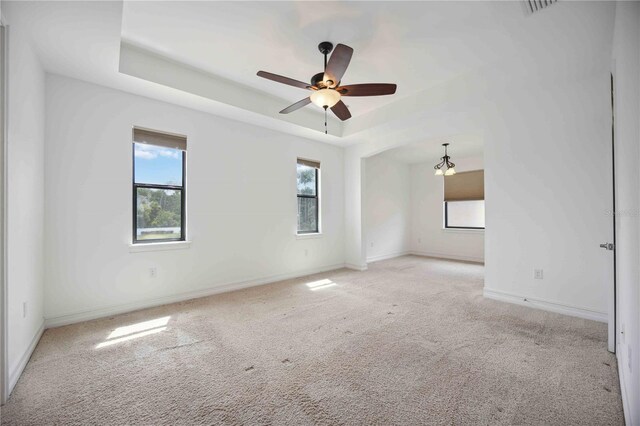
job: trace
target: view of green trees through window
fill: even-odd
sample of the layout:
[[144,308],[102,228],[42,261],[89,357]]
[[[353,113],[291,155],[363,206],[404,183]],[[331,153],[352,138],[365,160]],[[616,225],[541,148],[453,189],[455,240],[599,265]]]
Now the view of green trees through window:
[[173,238],[177,239],[181,238],[181,191],[177,190],[170,190],[147,188],[137,188],[137,226],[140,231],[138,238],[141,240]]
[[311,233],[318,232],[318,203],[317,184],[318,168],[298,163],[297,166],[297,183],[298,205],[298,233]]

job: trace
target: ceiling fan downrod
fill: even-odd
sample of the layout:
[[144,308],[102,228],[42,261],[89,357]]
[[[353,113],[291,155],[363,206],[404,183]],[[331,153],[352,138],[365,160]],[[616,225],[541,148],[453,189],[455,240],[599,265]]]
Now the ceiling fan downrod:
[[326,72],[327,65],[328,61],[328,55],[332,52],[333,48],[333,44],[331,42],[326,41],[322,42],[318,45],[319,52],[320,51],[324,56],[324,67],[323,71]]

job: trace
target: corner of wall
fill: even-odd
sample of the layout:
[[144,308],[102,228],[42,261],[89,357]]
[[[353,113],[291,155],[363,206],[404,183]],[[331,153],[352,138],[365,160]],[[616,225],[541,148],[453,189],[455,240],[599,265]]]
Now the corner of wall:
[[33,47],[12,14],[13,8],[3,7],[5,24],[9,25],[7,40],[6,65],[8,86],[6,102],[7,107],[5,176],[6,202],[5,234],[6,244],[6,284],[7,328],[10,332],[6,334],[5,389],[11,392],[37,344],[44,329],[44,202],[45,72]]

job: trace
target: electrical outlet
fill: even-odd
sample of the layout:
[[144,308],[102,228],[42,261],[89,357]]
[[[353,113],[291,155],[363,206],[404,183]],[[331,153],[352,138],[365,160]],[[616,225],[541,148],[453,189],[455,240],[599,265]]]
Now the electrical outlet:
[[156,278],[157,274],[157,268],[155,267],[151,267],[149,270],[149,274],[150,278]]
[[23,302],[23,318],[26,318],[27,316],[27,302]]
[[308,249],[305,249],[304,252],[305,257],[308,256]]
[[370,244],[371,249],[372,248],[374,247],[374,243],[372,241]]
[[537,279],[542,280],[543,278],[543,269],[534,269],[534,279]]

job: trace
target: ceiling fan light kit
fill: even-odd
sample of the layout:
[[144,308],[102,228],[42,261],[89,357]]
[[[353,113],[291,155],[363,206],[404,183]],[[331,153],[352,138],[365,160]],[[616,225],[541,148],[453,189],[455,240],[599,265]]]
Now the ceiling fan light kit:
[[325,89],[327,88],[318,90],[311,94],[310,98],[313,103],[321,108],[331,108],[340,101],[340,93],[333,89]]
[[[311,79],[309,84],[286,77],[264,71],[258,71],[258,76],[280,83],[312,91],[313,93],[308,97],[299,101],[280,111],[281,114],[288,114],[311,103],[325,110],[330,109],[340,120],[344,121],[351,118],[351,113],[340,97],[345,96],[377,96],[394,94],[397,86],[393,84],[376,83],[372,84],[359,84],[344,86],[340,86],[341,80],[351,60],[353,48],[339,43],[335,49],[332,43],[326,41],[318,44],[318,49],[324,56],[324,72],[315,74]],[[325,133],[327,133],[327,125],[325,117]]]

